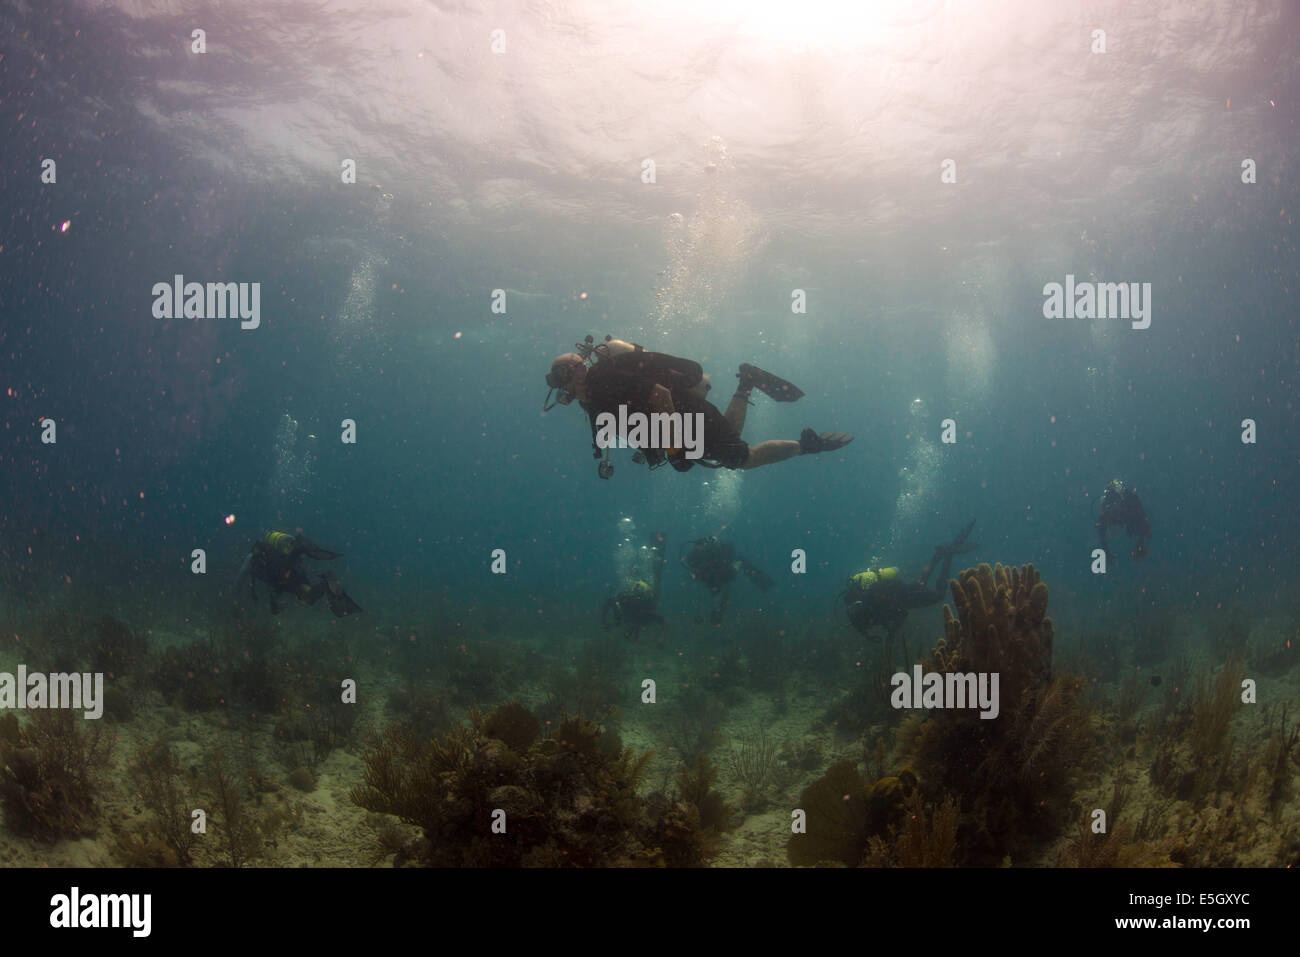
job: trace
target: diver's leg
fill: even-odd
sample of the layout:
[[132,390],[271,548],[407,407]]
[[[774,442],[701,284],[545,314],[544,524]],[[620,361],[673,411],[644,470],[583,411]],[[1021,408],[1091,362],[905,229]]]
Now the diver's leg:
[[741,467],[744,471],[783,461],[801,454],[800,442],[792,440],[769,440],[749,447],[749,455]]
[[[934,568],[935,562],[939,555],[939,551],[937,548],[925,567],[924,567],[917,580],[917,584],[926,587],[930,576]],[[944,576],[941,576],[941,582]]]
[[886,662],[892,662],[893,651],[900,633],[902,624],[902,619],[895,619],[890,621],[886,627],[886,632],[884,648],[885,658]]
[[738,435],[742,434],[746,419],[747,411],[750,404],[750,396],[752,387],[739,387],[730,401],[724,414],[725,419],[732,425]]
[[799,440],[770,440],[748,448],[749,455],[739,467],[743,469],[751,469],[782,461],[800,454],[815,454],[832,451],[842,448],[853,440],[853,436],[846,433],[831,432],[817,433],[810,428],[804,429]]
[[731,582],[729,581],[723,584],[720,590],[720,598],[711,615],[711,621],[714,625],[720,623],[728,605],[731,586]]
[[325,594],[328,589],[328,583],[322,580],[312,584],[307,584],[299,586],[296,593],[299,600],[309,605],[313,605]]
[[934,591],[938,597],[942,598],[945,587],[950,580],[953,552],[949,551],[945,557],[940,574],[936,580]]

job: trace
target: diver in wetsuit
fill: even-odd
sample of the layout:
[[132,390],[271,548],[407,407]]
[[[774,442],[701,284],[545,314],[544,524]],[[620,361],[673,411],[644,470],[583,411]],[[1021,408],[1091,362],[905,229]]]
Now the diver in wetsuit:
[[270,608],[274,615],[283,607],[276,602],[281,593],[291,594],[304,604],[313,605],[324,595],[332,612],[339,618],[363,611],[345,592],[341,582],[330,572],[322,573],[314,582],[302,565],[303,557],[324,561],[339,558],[343,555],[322,548],[303,536],[273,530],[254,543],[240,570],[236,584],[248,576],[250,592],[256,601],[255,581],[261,581],[271,587]]
[[684,556],[679,553],[679,560],[686,567],[692,578],[708,588],[718,600],[710,614],[710,623],[719,624],[729,602],[731,584],[741,571],[752,583],[765,592],[773,586],[773,580],[738,553],[733,544],[721,542],[717,537],[712,536],[689,543],[690,549]]
[[1110,526],[1119,526],[1132,538],[1137,540],[1131,555],[1136,560],[1140,560],[1146,556],[1145,541],[1153,534],[1150,522],[1135,491],[1118,479],[1112,479],[1101,496],[1101,510],[1096,523],[1099,544],[1106,552],[1108,562],[1114,559],[1107,545],[1107,531]]
[[702,456],[690,459],[685,448],[640,448],[633,460],[647,462],[652,469],[668,461],[676,471],[688,471],[696,462],[710,468],[752,469],[802,455],[831,451],[845,446],[854,438],[846,433],[803,430],[799,440],[770,440],[751,446],[741,438],[751,393],[755,387],[777,402],[797,401],[804,393],[789,382],[748,364],[741,364],[737,389],[724,414],[704,398],[712,387],[698,362],[645,350],[640,346],[607,337],[605,342],[594,345],[589,335],[585,344],[577,344],[580,353],[565,353],[554,360],[545,382],[557,395],[555,403],[544,402],[543,411],[577,400],[590,417],[595,458],[602,459],[597,474],[608,479],[613,473],[607,450],[599,447],[597,416],[609,413],[617,418],[622,405],[628,414],[650,416],[659,413],[703,414]]
[[603,628],[608,629],[611,622],[624,627],[624,637],[631,640],[638,640],[642,628],[652,624],[658,626],[661,639],[665,626],[665,620],[658,614],[657,609],[665,560],[663,553],[663,533],[656,533],[652,536],[650,547],[653,585],[639,579],[628,583],[618,594],[608,599],[602,608],[601,623]]
[[[901,629],[909,610],[939,603],[949,582],[950,568],[954,555],[971,551],[979,546],[966,541],[976,523],[973,519],[948,546],[935,546],[933,555],[915,582],[906,582],[900,578],[897,567],[863,571],[851,577],[842,598],[851,624],[864,638],[872,628],[883,628],[891,645]],[[929,578],[941,558],[943,565],[933,588],[928,585]]]

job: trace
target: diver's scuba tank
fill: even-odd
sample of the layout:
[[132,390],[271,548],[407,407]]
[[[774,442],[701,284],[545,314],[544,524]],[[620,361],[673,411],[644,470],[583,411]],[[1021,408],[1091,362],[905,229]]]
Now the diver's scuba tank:
[[599,359],[623,354],[634,351],[644,351],[642,346],[614,338],[607,334],[601,343],[595,343],[593,335],[587,335],[582,343],[575,343],[575,350],[590,367],[596,364]]
[[884,582],[890,581],[898,578],[899,571],[897,567],[892,566],[859,572],[850,577],[847,584],[847,589],[864,592]]
[[291,553],[296,542],[296,536],[279,531],[272,530],[267,532],[262,541],[271,550],[287,555]]

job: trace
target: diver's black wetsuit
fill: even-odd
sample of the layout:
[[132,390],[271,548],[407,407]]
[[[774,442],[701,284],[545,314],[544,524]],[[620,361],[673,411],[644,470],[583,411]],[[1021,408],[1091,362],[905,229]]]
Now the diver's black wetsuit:
[[588,370],[585,382],[588,398],[582,405],[590,418],[594,448],[598,431],[597,416],[607,413],[617,416],[620,405],[626,405],[629,413],[652,414],[650,398],[656,384],[670,391],[674,411],[683,414],[702,413],[704,417],[703,454],[701,459],[689,460],[681,453],[671,456],[661,449],[641,449],[652,468],[667,459],[677,471],[686,471],[699,462],[734,469],[741,468],[749,456],[749,446],[720,411],[710,403],[689,390],[699,384],[703,376],[702,366],[692,360],[646,351],[637,346],[633,352],[603,356]]
[[[880,579],[867,588],[852,584],[843,597],[850,623],[864,637],[875,627],[884,627],[890,640],[899,632],[910,610],[939,604],[950,579],[950,570],[954,555],[968,551],[976,546],[965,544],[975,524],[973,519],[958,535],[950,545],[936,547],[929,561],[915,582],[907,582],[897,578]],[[939,559],[943,564],[932,588],[928,581]]]
[[720,621],[729,601],[731,583],[735,580],[739,571],[743,571],[748,579],[763,591],[767,591],[773,583],[769,577],[738,553],[733,544],[720,542],[715,536],[694,541],[689,552],[681,559],[694,580],[698,581],[706,587],[716,596],[720,596],[709,618],[715,625]]
[[1137,539],[1132,555],[1139,561],[1146,555],[1145,541],[1152,535],[1152,528],[1139,498],[1134,490],[1126,488],[1119,490],[1108,486],[1101,499],[1102,507],[1096,525],[1100,546],[1111,556],[1107,543],[1107,531],[1110,526],[1121,526],[1129,536]]
[[283,593],[291,594],[305,604],[313,605],[323,596],[328,596],[328,604],[336,616],[343,617],[363,610],[344,591],[340,582],[330,573],[321,574],[314,582],[303,566],[302,561],[304,557],[319,560],[332,560],[343,555],[322,548],[304,537],[272,532],[255,543],[240,572],[240,578],[248,574],[250,591],[256,599],[255,580],[271,586],[270,606],[273,614],[282,610],[276,599]]
[[854,591],[846,592],[845,597],[849,621],[857,631],[865,636],[872,628],[883,627],[892,635],[899,631],[910,610],[936,604],[942,600],[942,586],[946,581],[947,569],[938,580],[938,587],[931,588],[922,583],[905,582],[897,579],[878,582],[866,591],[859,590],[854,598],[849,600]]
[[613,624],[625,626],[624,637],[633,640],[639,639],[641,628],[654,624],[659,628],[661,636],[666,624],[662,616],[657,611],[665,560],[662,553],[662,534],[657,533],[653,536],[651,547],[654,564],[652,572],[653,586],[648,592],[633,586],[627,587],[617,595],[607,599],[602,609],[601,620],[602,627],[607,629],[612,618]]

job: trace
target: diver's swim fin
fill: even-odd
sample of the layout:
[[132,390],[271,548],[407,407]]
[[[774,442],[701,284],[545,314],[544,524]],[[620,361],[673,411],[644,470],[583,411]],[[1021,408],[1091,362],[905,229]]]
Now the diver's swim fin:
[[338,617],[344,617],[361,612],[363,609],[348,596],[344,590],[340,581],[332,575],[324,576],[327,585],[326,596],[331,611]]
[[975,519],[972,520],[956,537],[950,546],[952,554],[961,554],[973,551],[979,547],[977,543],[967,541],[976,523]]
[[774,583],[772,579],[761,570],[751,564],[747,561],[742,559],[741,564],[742,571],[751,582],[762,591],[766,592],[772,587]]
[[979,547],[978,543],[967,542],[967,539],[972,531],[976,520],[972,520],[955,538],[951,544],[944,546],[936,546],[935,552],[943,556],[963,554],[974,551]]
[[751,387],[757,388],[770,398],[778,402],[793,402],[803,397],[804,392],[790,382],[747,363],[741,363],[738,375],[740,382],[738,388],[744,390]]
[[323,548],[300,535],[298,541],[298,546],[307,557],[316,560],[331,560],[343,557],[343,553],[333,552]]
[[853,440],[853,436],[847,433],[833,432],[816,433],[813,429],[807,428],[802,431],[799,441],[801,454],[812,454],[836,450],[848,444]]

